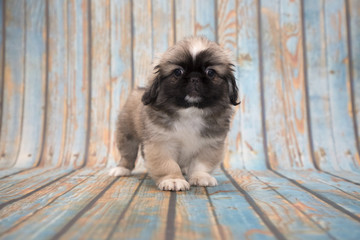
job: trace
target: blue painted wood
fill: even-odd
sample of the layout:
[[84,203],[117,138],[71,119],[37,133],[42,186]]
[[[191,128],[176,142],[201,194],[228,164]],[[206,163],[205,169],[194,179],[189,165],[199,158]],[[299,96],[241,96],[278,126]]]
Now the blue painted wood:
[[[62,239],[76,239],[80,238],[87,239],[108,239],[111,235],[115,237],[118,232],[125,239],[127,233],[123,230],[126,229],[128,233],[149,234],[145,229],[156,232],[158,229],[154,228],[154,221],[149,225],[139,222],[143,228],[139,228],[139,226],[132,221],[129,221],[129,228],[125,228],[126,219],[118,221],[120,216],[125,211],[129,213],[137,210],[141,213],[146,207],[142,201],[148,202],[146,196],[154,196],[153,193],[143,193],[150,190],[147,188],[141,188],[143,199],[134,199],[130,205],[132,194],[140,185],[144,176],[142,175],[135,177],[125,177],[118,179],[100,199],[83,215],[78,219],[63,236]],[[151,212],[157,212],[161,205],[159,203],[158,206],[152,206],[152,208],[148,208],[147,217],[151,218]],[[138,220],[149,223],[149,221],[143,213],[142,218]],[[135,232],[130,230],[131,227],[136,228]],[[156,199],[161,199],[161,195],[159,194]],[[136,201],[141,201],[140,205],[136,204]],[[101,220],[101,224],[98,224],[98,220]],[[138,206],[145,206],[139,209]],[[153,215],[152,219],[157,219]],[[136,216],[134,214],[130,216]]]
[[[102,191],[111,183],[114,182],[114,178],[112,178],[107,175],[107,171],[101,171],[90,178],[59,197],[51,204],[46,206],[32,216],[26,221],[22,222],[16,226],[10,231],[1,236],[2,238],[7,239],[25,238],[29,239],[42,238],[50,238],[56,235],[56,233],[64,227],[67,223],[70,220],[74,217]],[[51,221],[49,221],[48,216],[52,216]],[[77,195],[80,198],[76,198]]]
[[176,41],[179,41],[186,37],[192,36],[195,35],[195,0],[175,0],[175,10],[176,8],[175,16],[176,20],[175,27]]
[[208,37],[207,38],[212,41],[216,41],[217,40],[217,36],[216,15],[216,9],[215,0],[196,0],[195,3],[195,35]]
[[355,138],[351,107],[350,85],[349,64],[349,58],[347,46],[348,42],[346,40],[347,36],[346,29],[345,1],[333,1],[327,1],[324,6],[325,26],[326,32],[327,58],[328,75],[330,98],[330,103],[332,118],[333,132],[336,143],[335,146],[336,155],[339,161],[341,161],[341,169],[352,170],[359,171],[359,163],[355,161],[355,156],[357,153],[357,148]]
[[100,1],[91,2],[91,50],[91,114],[89,144],[87,164],[89,166],[105,166],[109,155],[109,150],[111,134],[110,133],[111,93],[110,62],[111,61],[110,54],[110,0],[104,0]]
[[331,238],[342,239],[345,235],[347,239],[357,239],[360,235],[360,223],[352,219],[347,215],[341,212],[333,210],[332,206],[320,200],[308,192],[300,189],[296,186],[285,179],[280,177],[269,171],[264,171],[260,172],[252,172],[251,174],[278,193],[294,206],[306,215],[323,229],[327,231],[329,237]]
[[110,70],[111,80],[111,101],[110,124],[110,131],[111,137],[110,141],[109,158],[107,162],[107,166],[115,166],[120,159],[119,152],[116,146],[115,138],[115,130],[117,115],[121,108],[125,102],[127,97],[131,90],[133,77],[132,66],[133,61],[132,56],[132,39],[131,18],[132,14],[131,1],[116,0],[118,1],[110,1],[111,29],[111,50],[110,48],[111,56],[111,66]]
[[68,75],[68,39],[67,6],[66,2],[59,0],[48,2],[48,13],[49,17],[48,28],[48,80],[48,90],[46,102],[46,126],[45,139],[42,157],[41,166],[62,166],[66,135],[66,121],[68,113],[68,109],[66,97],[68,87],[68,81],[64,81]]
[[90,177],[95,173],[94,169],[82,169],[60,180],[53,184],[48,186],[34,194],[24,199],[22,199],[4,207],[0,213],[0,220],[2,224],[0,224],[0,234],[9,231],[18,224],[29,218],[44,207],[50,204],[54,201],[59,197],[72,189]]
[[89,89],[90,85],[89,80],[89,31],[88,1],[84,0],[72,0],[67,2],[67,6],[68,40],[68,59],[67,86],[67,91],[64,93],[66,97],[67,112],[66,117],[66,129],[63,165],[75,167],[80,167],[85,163],[86,159],[85,160],[88,135],[88,124],[89,100]]
[[272,232],[268,228],[246,200],[243,194],[242,194],[232,185],[227,177],[220,171],[215,171],[214,176],[217,180],[219,185],[215,187],[207,188],[208,193],[210,198],[219,223],[227,239],[237,238],[242,239],[276,239]]
[[45,116],[44,112],[45,108],[46,76],[46,42],[45,1],[32,0],[26,1],[25,16],[26,35],[25,44],[24,61],[25,67],[24,76],[24,99],[21,142],[20,143],[20,147],[15,167],[31,167],[37,165],[41,154]]
[[329,236],[324,229],[310,219],[305,213],[289,202],[274,189],[269,187],[258,179],[254,175],[249,172],[241,170],[230,170],[230,174],[241,188],[244,189],[258,206],[260,210],[278,230],[282,235],[288,238],[300,238],[298,239],[310,238],[329,239]]
[[148,77],[152,70],[151,65],[153,53],[153,44],[152,21],[152,0],[139,0],[137,1],[133,1],[133,40],[134,72],[134,86],[146,86]]
[[3,69],[4,57],[4,53],[5,41],[4,37],[5,33],[4,29],[5,24],[4,20],[5,12],[5,0],[0,0],[0,22],[1,30],[0,39],[0,140],[1,138],[1,127],[2,123],[3,97],[4,82],[3,73],[4,67]]
[[240,163],[238,154],[234,154],[232,161],[231,167],[235,168],[258,169],[266,169],[266,164],[264,146],[264,142],[262,116],[261,89],[259,47],[259,33],[258,10],[259,6],[257,1],[244,1],[238,4],[237,15],[238,34],[237,35],[237,75],[239,86],[240,97],[242,102],[234,120],[240,117],[240,122],[233,127],[237,131],[231,130],[237,135],[230,138],[234,142],[236,138],[236,145],[241,152],[240,159],[242,159],[244,166],[235,166],[239,161]]
[[3,94],[1,134],[0,139],[0,165],[2,168],[11,167],[15,164],[19,150],[22,133],[23,105],[24,81],[25,76],[24,75],[25,37],[25,0],[15,0],[13,1],[6,1],[5,8],[5,33],[6,39],[4,39],[6,46],[5,53],[4,74],[3,85],[4,89]]
[[305,111],[306,99],[304,77],[302,46],[302,32],[300,14],[300,1],[265,1],[261,3],[262,11],[262,30],[263,70],[265,109],[267,145],[270,163],[273,168],[292,169],[303,169],[312,168],[311,154],[309,150],[306,110]]
[[360,164],[360,41],[357,39],[360,39],[360,2],[355,0],[348,0],[348,21],[347,23],[349,27],[350,34],[349,39],[351,43],[351,54],[352,60],[351,58],[352,63],[350,71],[352,71],[352,91],[354,102],[352,106],[353,116],[356,123],[357,129],[357,145],[358,151],[355,155],[356,164],[359,166]]

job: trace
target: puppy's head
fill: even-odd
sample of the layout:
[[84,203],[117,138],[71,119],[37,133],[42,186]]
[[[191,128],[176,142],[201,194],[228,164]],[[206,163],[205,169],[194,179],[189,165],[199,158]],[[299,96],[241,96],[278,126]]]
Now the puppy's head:
[[151,104],[156,106],[169,105],[178,108],[196,107],[201,108],[211,107],[220,104],[230,104],[235,105],[239,104],[238,99],[238,90],[234,75],[234,67],[227,53],[217,44],[202,37],[192,37],[181,41],[167,50],[155,66],[154,71],[150,80],[150,84],[147,88],[142,98],[142,102],[146,105]]

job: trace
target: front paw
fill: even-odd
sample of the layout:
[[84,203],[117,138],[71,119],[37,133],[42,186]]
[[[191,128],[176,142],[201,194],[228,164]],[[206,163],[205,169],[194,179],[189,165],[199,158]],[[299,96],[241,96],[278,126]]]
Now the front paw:
[[109,175],[112,176],[118,177],[119,176],[127,176],[131,175],[131,171],[129,169],[122,167],[115,167],[113,168],[109,171]]
[[174,191],[181,191],[188,190],[190,189],[190,185],[186,180],[182,179],[164,179],[166,180],[162,180],[158,185],[158,188],[161,190]]
[[189,179],[189,183],[192,185],[199,186],[215,186],[217,185],[217,181],[214,177],[209,174],[205,172],[196,172],[192,174],[191,174]]

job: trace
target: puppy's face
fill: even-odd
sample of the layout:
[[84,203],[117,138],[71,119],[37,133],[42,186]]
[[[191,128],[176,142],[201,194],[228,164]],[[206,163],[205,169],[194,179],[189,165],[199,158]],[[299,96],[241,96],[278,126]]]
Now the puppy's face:
[[212,107],[220,103],[237,105],[237,96],[238,92],[233,72],[233,66],[226,52],[216,44],[205,39],[197,37],[184,40],[180,42],[166,52],[155,67],[153,76],[150,80],[150,84],[143,96],[142,100],[145,105],[150,104],[159,107],[166,105],[178,108],[196,107],[201,108]]

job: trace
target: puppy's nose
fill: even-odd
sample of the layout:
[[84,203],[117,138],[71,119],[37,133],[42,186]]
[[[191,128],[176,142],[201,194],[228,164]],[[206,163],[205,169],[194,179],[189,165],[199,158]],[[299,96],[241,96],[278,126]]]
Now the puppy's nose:
[[194,84],[198,84],[200,80],[198,77],[193,77],[189,80]]

